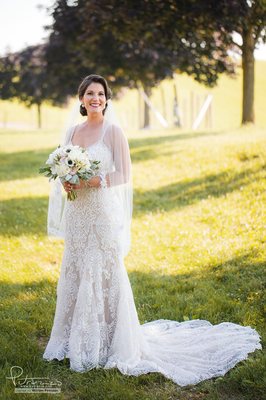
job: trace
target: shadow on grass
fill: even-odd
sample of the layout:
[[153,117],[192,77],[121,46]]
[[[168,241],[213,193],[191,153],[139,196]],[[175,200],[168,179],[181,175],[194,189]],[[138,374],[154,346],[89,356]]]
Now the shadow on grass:
[[[81,374],[69,370],[69,366],[66,360],[61,362],[55,361],[48,363],[41,358],[51,332],[56,300],[56,284],[45,279],[40,281],[21,284],[0,282],[0,298],[2,307],[0,352],[2,364],[8,373],[11,365],[19,365],[28,373],[33,376],[40,372],[39,376],[47,373],[63,382],[62,392],[74,392],[78,390],[81,395],[94,395],[96,399],[104,399],[109,392],[111,398],[121,398],[120,387],[128,390],[133,400],[135,394],[149,390],[145,398],[150,399],[169,398],[170,392],[176,391],[176,385],[158,373],[147,374],[139,377],[124,376],[116,369],[106,371],[102,369],[94,370]],[[242,325],[246,315],[250,310],[257,315],[263,310],[261,298],[257,296],[257,300],[247,303],[248,298],[253,291],[263,296],[262,280],[264,264],[251,262],[251,255],[247,254],[222,263],[210,266],[205,271],[176,275],[160,275],[155,272],[145,273],[136,271],[129,274],[129,278],[132,285],[137,308],[141,323],[158,319],[169,319],[180,321],[191,319],[202,319],[207,320],[214,324],[226,321],[238,323]],[[245,361],[236,365],[234,372],[241,365],[242,369],[238,374],[244,383],[241,387],[241,392],[250,393],[256,398],[262,394],[260,382],[261,378],[259,368],[263,360],[261,352],[257,351],[257,359],[254,354],[248,355],[253,361],[251,366],[253,373],[251,385],[248,380],[250,365]],[[231,386],[230,395],[237,389],[234,380],[235,375],[228,372],[221,382],[230,382]],[[181,394],[191,390],[195,394],[201,390],[202,386],[206,385],[206,381],[196,387],[180,389]],[[169,390],[168,397],[155,397],[157,389]],[[216,379],[207,380],[208,388],[218,391],[215,385]],[[106,383],[110,385],[105,397],[100,396],[103,387],[107,390]],[[259,323],[254,315],[253,329]],[[117,397],[111,396],[117,393]],[[158,387],[154,387],[155,382]]]
[[[144,273],[137,271],[130,273],[130,280],[134,289],[136,302],[142,312],[143,305],[147,305],[147,310],[143,313],[145,316],[145,320],[151,320],[155,318],[175,319],[181,321],[187,317],[190,319],[207,319],[212,323],[218,323],[226,320],[237,323],[243,323],[243,319],[245,312],[249,311],[248,299],[251,293],[256,292],[258,296],[251,299],[249,304],[258,311],[261,317],[261,320],[254,320],[255,324],[263,327],[263,301],[265,269],[266,262],[256,262],[252,261],[252,254],[245,254],[225,261],[204,267],[199,271],[192,271],[186,274],[166,275],[154,272]],[[149,312],[151,315],[150,319],[148,316]]]
[[224,131],[220,131],[218,132],[190,132],[180,133],[173,135],[161,135],[157,137],[151,136],[153,137],[145,137],[139,138],[129,139],[129,145],[131,149],[136,149],[140,147],[144,147],[149,146],[167,144],[165,143],[170,143],[177,140],[187,140],[204,137],[215,136],[220,135],[225,133]]
[[182,207],[197,203],[198,202],[209,197],[220,197],[230,193],[250,183],[255,181],[260,173],[266,167],[262,166],[261,167],[251,168],[237,173],[233,170],[224,171],[217,174],[212,174],[199,178],[175,183],[161,187],[158,189],[146,191],[135,190],[134,193],[134,212],[136,216],[143,214],[148,211],[152,211],[161,210],[168,211],[174,208]]
[[155,137],[147,137],[135,139],[130,139],[129,144],[131,151],[131,158],[133,163],[149,160],[147,159],[154,159],[160,156],[165,156],[170,155],[174,152],[176,155],[177,151],[175,148],[173,151],[161,151],[165,145],[179,140],[187,140],[209,136],[214,136],[222,134],[223,132],[190,132],[186,133],[182,133],[174,135],[163,136]]
[[49,155],[55,148],[40,150],[25,151],[10,153],[0,153],[0,164],[1,168],[0,177],[0,181],[5,181],[25,179],[34,177],[39,176],[39,168],[44,165]]
[[3,236],[19,236],[23,234],[37,234],[46,235],[48,197],[42,197],[29,197],[0,201],[0,234]]
[[[264,166],[257,168],[250,168],[238,173],[232,170],[206,176],[188,181],[183,181],[162,187],[156,190],[152,190],[144,192],[137,190],[134,193],[134,215],[137,217],[148,212],[160,210],[168,211],[175,208],[189,206],[209,197],[220,197],[230,193],[256,180]],[[0,202],[0,234],[4,236],[18,236],[22,234],[46,234],[47,213],[48,203],[48,197],[43,197],[31,198],[23,198],[7,200]]]
[[[43,165],[54,148],[49,149],[25,151],[10,153],[0,153],[0,164],[1,168],[0,177],[0,181],[23,179],[39,176],[38,170]],[[174,135],[146,138],[134,139],[129,140],[130,147],[132,151],[132,161],[136,162],[155,158],[162,154],[157,153],[156,146],[165,144],[173,141],[180,140],[198,138],[196,137],[213,136],[221,133],[209,133],[199,132],[197,133],[185,133]],[[147,149],[140,149],[143,147],[150,147]]]

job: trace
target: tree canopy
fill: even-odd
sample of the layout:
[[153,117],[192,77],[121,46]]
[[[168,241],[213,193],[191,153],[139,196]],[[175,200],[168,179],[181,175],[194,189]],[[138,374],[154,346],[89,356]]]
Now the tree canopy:
[[1,99],[10,99],[17,98],[27,106],[30,107],[36,104],[38,112],[38,125],[41,126],[41,104],[45,101],[47,101],[54,105],[57,105],[66,102],[66,98],[59,88],[53,86],[51,79],[48,79],[48,75],[47,64],[45,56],[46,52],[46,45],[38,45],[34,46],[30,46],[19,52],[9,54],[0,59],[0,79]]
[[[206,3],[201,1],[144,1],[140,3],[130,0],[122,3],[117,0],[89,1],[78,1],[75,5],[69,6],[67,0],[57,0],[53,13],[54,20],[48,46],[48,67],[57,75],[61,66],[61,60],[68,60],[67,70],[62,71],[65,76],[60,78],[68,80],[70,75],[82,76],[84,72],[97,72],[110,78],[115,86],[127,85],[132,88],[140,82],[147,87],[152,87],[166,77],[172,76],[173,72],[177,70],[190,74],[198,81],[212,87],[216,82],[220,72],[234,73],[234,65],[227,52],[228,48],[229,38],[223,31],[219,32],[217,23],[210,23],[209,16],[206,11]],[[208,3],[207,8],[213,6]]]
[[[199,82],[211,87],[215,85],[221,73],[234,74],[236,64],[227,51],[238,48],[242,51],[243,73],[243,123],[254,121],[254,50],[257,42],[266,40],[265,28],[266,24],[266,0],[211,0],[207,2],[202,0],[144,0],[140,2],[133,0],[122,1],[116,0],[80,0],[69,2],[65,0],[56,0],[51,11],[53,19],[47,44],[38,46],[32,46],[22,51],[3,58],[0,63],[1,98],[18,97],[28,105],[37,104],[48,98],[53,104],[62,104],[68,96],[76,94],[77,82],[90,73],[97,73],[103,75],[110,81],[115,92],[123,86],[136,87],[142,84],[148,91],[166,77],[171,77],[174,72],[187,73]],[[234,31],[241,35],[243,43],[239,45],[234,42]]]

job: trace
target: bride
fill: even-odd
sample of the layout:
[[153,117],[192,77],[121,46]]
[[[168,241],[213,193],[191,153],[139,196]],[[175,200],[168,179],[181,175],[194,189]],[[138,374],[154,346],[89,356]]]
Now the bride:
[[81,114],[86,116],[86,122],[69,128],[63,144],[79,145],[86,148],[91,159],[100,161],[100,173],[88,181],[81,181],[80,185],[63,184],[66,192],[74,188],[79,193],[75,201],[66,201],[61,192],[62,184],[56,180],[49,199],[48,222],[48,234],[64,237],[65,243],[60,276],[57,287],[57,301],[52,332],[43,356],[47,360],[69,358],[71,370],[82,372],[96,367],[117,368],[124,374],[135,376],[152,372],[160,372],[181,386],[192,384],[214,377],[221,376],[256,349],[261,349],[260,336],[254,329],[227,322],[214,325],[207,321],[198,319],[182,322],[161,319],[140,325],[130,284],[123,260],[129,249],[130,243],[130,224],[132,212],[131,160],[127,140],[119,126],[111,120],[110,103],[111,92],[105,79],[98,75],[89,75],[81,83],[78,90]]

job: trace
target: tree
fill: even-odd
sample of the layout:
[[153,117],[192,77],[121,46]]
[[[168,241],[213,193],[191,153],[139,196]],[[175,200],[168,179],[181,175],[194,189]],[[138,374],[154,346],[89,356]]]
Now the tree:
[[[69,6],[67,0],[57,0],[52,14],[54,19],[51,30],[47,52],[48,73],[60,80],[62,86],[67,81],[69,93],[73,91],[72,83],[77,75],[82,76],[81,72],[91,73],[96,71],[110,79],[115,89],[125,85],[132,87],[137,87],[141,84],[147,92],[164,78],[171,77],[174,71],[186,72],[200,82],[210,86],[215,85],[220,72],[234,73],[234,66],[227,53],[227,46],[226,41],[221,39],[224,33],[217,33],[212,24],[207,24],[202,12],[195,1],[180,2],[174,1],[146,1],[139,4],[132,0],[122,3],[117,0],[87,1],[81,0]],[[67,68],[61,68],[67,59]],[[190,28],[193,23],[196,29]]]
[[1,99],[9,99],[16,98],[28,107],[37,106],[38,120],[38,127],[41,128],[41,106],[43,102],[48,101],[55,105],[64,103],[66,100],[65,96],[62,96],[61,91],[53,86],[48,80],[46,61],[44,57],[46,49],[46,45],[38,45],[34,46],[30,46],[21,51],[6,56],[0,59],[0,79]]
[[[228,0],[214,1],[192,0],[185,2],[167,0],[163,2],[153,1],[144,2],[140,8],[135,2],[128,0],[124,7],[121,6],[115,16],[114,35],[119,38],[126,36],[128,41],[138,37],[144,38],[146,47],[148,42],[157,41],[175,55],[180,56],[183,50],[178,47],[179,39],[189,48],[191,55],[181,61],[181,70],[190,74],[199,82],[214,86],[220,72],[231,72],[232,65],[228,59],[228,50],[233,49],[236,44],[240,48],[242,53],[243,81],[242,123],[254,122],[254,52],[256,44],[261,41],[266,41],[266,0]],[[194,50],[204,45],[206,60],[203,64]],[[234,32],[238,32],[242,37],[243,44],[239,46],[234,42],[233,37]],[[180,69],[180,63],[175,61],[173,56],[173,67]],[[117,1],[112,1],[114,5],[118,6]],[[130,23],[127,22],[130,15]],[[217,59],[212,65],[213,59]],[[182,16],[181,20],[178,15]]]
[[[193,0],[187,1],[185,6],[184,2],[167,0],[163,2],[149,1],[135,13],[134,22],[131,18],[130,27],[125,16],[129,13],[125,10],[120,13],[115,25],[116,29],[115,35],[121,36],[126,34],[128,39],[138,36],[147,36],[147,32],[155,32],[158,26],[161,38],[156,38],[171,51],[179,53],[174,42],[180,37],[180,30],[178,14],[182,14],[182,22],[181,41],[187,42],[189,47],[207,46],[206,56],[210,59],[218,57],[223,66],[227,72],[226,62],[228,51],[236,46],[240,48],[242,54],[243,82],[242,125],[254,121],[254,51],[257,43],[266,41],[266,0],[229,0],[213,1]],[[189,64],[183,66],[185,71],[192,74],[198,82],[202,82],[200,77],[201,72],[208,77],[208,84],[215,84],[221,70],[221,66],[214,72],[208,63],[198,65],[198,71],[196,70],[197,64],[193,65],[194,60],[190,59]],[[235,43],[233,38],[235,31],[242,36],[242,45]],[[196,31],[191,35],[191,27],[196,26]],[[213,35],[216,41],[209,40],[208,35]],[[128,2],[126,7],[130,8],[129,3],[134,7],[134,1]],[[212,77],[208,76],[208,73],[204,73],[206,69],[211,73]],[[218,68],[216,63],[213,68]],[[149,41],[151,36],[147,37]],[[170,34],[168,32],[170,26]]]
[[[161,60],[161,54],[158,47],[171,54],[167,61],[170,68],[191,74],[198,82],[213,86],[217,81],[220,72],[232,72],[233,67],[228,55],[228,50],[234,49],[235,45],[240,47],[242,54],[243,78],[243,90],[242,123],[254,122],[254,52],[256,44],[262,41],[266,42],[266,0],[260,0],[211,0],[207,2],[203,0],[193,0],[185,1],[169,0],[161,1],[153,0],[141,2],[141,6],[134,0],[128,0],[122,3],[117,0],[99,1],[94,0],[87,2],[86,18],[89,24],[92,14],[98,16],[103,22],[105,29],[112,30],[112,34],[118,41],[137,42],[145,49],[149,48],[157,54],[159,64]],[[243,44],[239,46],[234,42],[233,37],[235,31],[241,35]]]
[[17,74],[14,55],[10,54],[8,56],[1,58],[0,59],[0,95],[1,99],[6,100],[11,98],[16,97],[16,92],[15,85],[16,87]]
[[242,44],[235,43],[235,45],[239,47],[242,53],[243,82],[242,109],[242,124],[252,123],[255,121],[254,108],[254,88],[255,68],[254,51],[257,43],[266,41],[266,0],[242,0],[240,6],[245,13],[241,12],[241,17],[232,22],[232,30],[233,30],[242,36]]

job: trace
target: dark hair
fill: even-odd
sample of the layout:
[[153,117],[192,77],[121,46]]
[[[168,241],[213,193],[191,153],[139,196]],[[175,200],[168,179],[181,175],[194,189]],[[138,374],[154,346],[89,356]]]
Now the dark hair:
[[[80,85],[79,84],[78,93],[79,99],[81,99],[84,95],[88,86],[93,82],[99,83],[103,86],[105,94],[106,100],[110,99],[112,95],[111,89],[109,87],[106,80],[102,76],[94,74],[93,74],[86,76],[82,81]],[[81,105],[80,106],[80,111],[81,115],[86,116],[87,112],[86,108]],[[106,108],[102,111],[104,115],[107,108],[108,104],[106,102]]]

